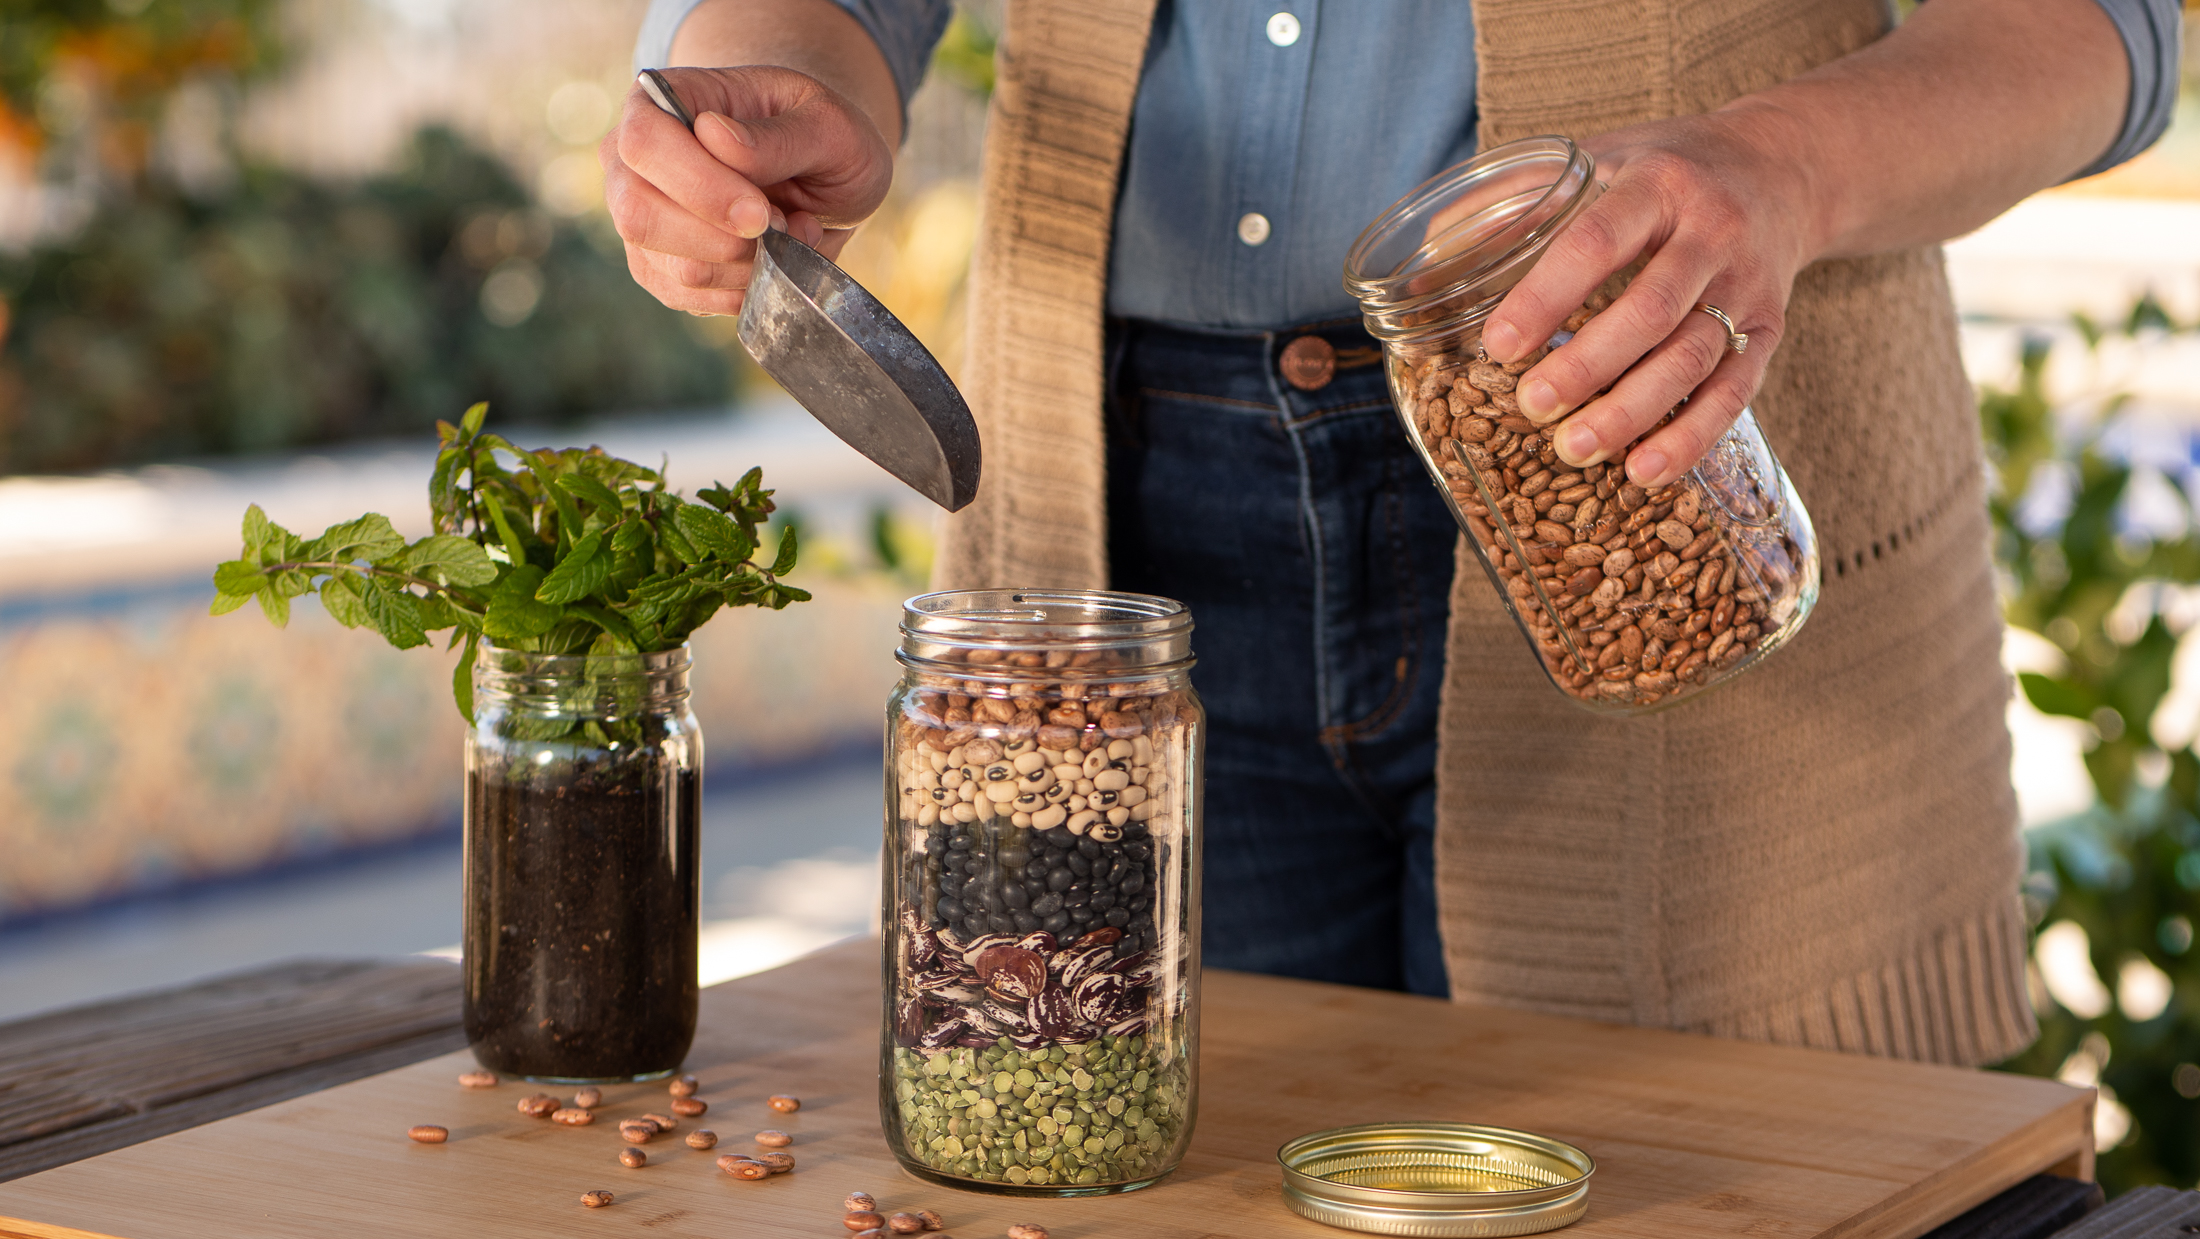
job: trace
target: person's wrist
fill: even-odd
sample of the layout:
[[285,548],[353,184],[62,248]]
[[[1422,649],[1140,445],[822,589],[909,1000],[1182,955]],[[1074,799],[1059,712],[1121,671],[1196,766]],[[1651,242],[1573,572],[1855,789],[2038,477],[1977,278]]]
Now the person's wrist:
[[1831,251],[1846,232],[1844,182],[1830,173],[1831,166],[1821,148],[1820,133],[1806,119],[1776,101],[1749,95],[1711,113],[1741,148],[1753,173],[1752,192],[1759,200],[1755,207],[1794,222],[1789,234],[1795,246],[1791,270],[1797,270]]

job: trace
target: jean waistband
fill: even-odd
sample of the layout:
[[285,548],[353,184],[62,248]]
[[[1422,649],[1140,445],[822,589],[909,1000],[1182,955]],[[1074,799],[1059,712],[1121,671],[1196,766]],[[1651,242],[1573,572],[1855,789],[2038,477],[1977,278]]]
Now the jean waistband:
[[1286,368],[1286,352],[1300,339],[1312,336],[1328,346],[1331,373],[1340,376],[1380,365],[1381,347],[1356,318],[1312,323],[1273,331],[1206,329],[1138,319],[1110,318],[1106,324],[1111,368],[1120,372],[1125,365],[1135,375],[1157,371],[1169,373],[1179,384],[1206,374],[1219,386],[1254,374],[1291,380],[1292,372]]

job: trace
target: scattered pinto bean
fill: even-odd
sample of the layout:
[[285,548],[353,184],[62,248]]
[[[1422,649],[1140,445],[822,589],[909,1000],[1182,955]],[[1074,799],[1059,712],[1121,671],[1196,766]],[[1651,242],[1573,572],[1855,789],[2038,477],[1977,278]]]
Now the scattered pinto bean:
[[602,1093],[598,1088],[588,1087],[580,1090],[576,1093],[572,1103],[574,1107],[591,1110],[602,1104]]
[[707,1112],[708,1103],[698,1098],[684,1097],[674,1099],[669,1106],[676,1115],[686,1117],[695,1117]]
[[858,1191],[849,1193],[844,1202],[846,1211],[851,1213],[858,1212],[871,1212],[876,1210],[876,1200],[871,1194]]
[[674,1078],[669,1082],[668,1089],[673,1097],[686,1097],[694,1095],[699,1090],[699,1083],[695,1075],[681,1075]]
[[630,1120],[620,1123],[620,1136],[630,1144],[645,1144],[652,1140],[660,1133],[655,1124],[641,1121]]
[[496,1074],[486,1071],[471,1071],[459,1075],[458,1081],[462,1087],[473,1089],[482,1089],[496,1087],[500,1080]]
[[448,1130],[441,1126],[424,1124],[411,1126],[408,1131],[409,1138],[416,1142],[430,1144],[444,1144],[448,1138]]
[[654,1123],[660,1132],[667,1133],[677,1130],[679,1125],[677,1120],[669,1116],[655,1113],[648,1113],[639,1117],[644,1120]]
[[920,1233],[924,1228],[922,1220],[914,1214],[907,1212],[896,1212],[886,1218],[887,1228],[897,1235],[906,1235]]
[[611,1205],[615,1198],[612,1192],[604,1190],[595,1190],[584,1193],[581,1198],[582,1206],[590,1208],[601,1208]]
[[1048,1232],[1042,1225],[1028,1223],[1019,1223],[1008,1226],[1007,1233],[1008,1239],[1048,1239]]
[[647,1163],[647,1154],[639,1148],[629,1147],[621,1150],[618,1155],[618,1159],[623,1166],[630,1168],[639,1168]]
[[882,1215],[874,1211],[851,1211],[844,1218],[844,1226],[851,1231],[857,1231],[881,1228],[887,1220]]
[[772,1110],[782,1113],[791,1113],[799,1110],[802,1104],[799,1099],[786,1095],[774,1095],[768,1099],[768,1105]]
[[793,1142],[792,1137],[786,1132],[774,1129],[768,1129],[755,1134],[754,1141],[759,1145],[769,1148],[785,1148]]
[[701,1150],[707,1150],[714,1147],[718,1139],[715,1132],[708,1129],[699,1129],[685,1136],[685,1142],[689,1147]]
[[550,1117],[553,1122],[571,1126],[583,1126],[592,1124],[595,1120],[595,1115],[591,1110],[576,1108],[561,1108],[553,1112]]
[[773,1151],[758,1155],[753,1159],[765,1165],[772,1174],[782,1174],[791,1172],[795,1166],[795,1158],[790,1154],[780,1151]]
[[944,1229],[944,1220],[938,1212],[928,1209],[917,1211],[917,1216],[923,1224],[923,1229],[928,1232],[938,1231]]
[[562,1108],[558,1099],[549,1095],[538,1093],[522,1099],[517,1105],[518,1111],[531,1117],[546,1118]]
[[737,1155],[729,1154],[717,1158],[717,1164],[722,1171],[735,1178],[752,1181],[763,1179],[770,1174],[769,1168],[758,1160]]

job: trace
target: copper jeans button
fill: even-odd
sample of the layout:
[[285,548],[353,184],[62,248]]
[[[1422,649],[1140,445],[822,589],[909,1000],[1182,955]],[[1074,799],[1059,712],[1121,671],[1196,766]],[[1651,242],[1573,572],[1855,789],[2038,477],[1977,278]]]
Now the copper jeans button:
[[1282,350],[1279,365],[1284,380],[1298,390],[1311,392],[1323,388],[1331,382],[1336,368],[1336,351],[1328,341],[1318,336],[1304,335],[1293,340]]

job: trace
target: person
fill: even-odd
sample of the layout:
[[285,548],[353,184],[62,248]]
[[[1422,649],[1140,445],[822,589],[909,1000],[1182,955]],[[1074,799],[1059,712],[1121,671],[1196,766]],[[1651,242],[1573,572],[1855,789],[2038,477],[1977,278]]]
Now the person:
[[[1204,955],[1206,963],[1736,1036],[1953,1062],[1991,1062],[2030,1041],[2014,810],[1977,435],[1937,248],[2038,189],[2124,161],[2161,134],[2174,98],[2179,31],[2174,0],[1932,0],[1892,29],[1879,0],[1661,0],[1623,7],[1498,0],[1346,6],[1332,0],[1010,0],[989,130],[966,387],[985,438],[988,472],[977,503],[944,527],[940,584],[1109,586],[1180,598],[1198,619],[1196,684],[1209,707]],[[1492,313],[1483,340],[1498,361],[1525,354],[1612,273],[1642,258],[1641,272],[1607,312],[1520,377],[1518,396],[1570,465],[1615,461],[1646,488],[1680,476],[1751,401],[1815,517],[1827,568],[1819,610],[1789,647],[1726,687],[1645,720],[1594,718],[1552,693],[1460,545],[1458,530],[1407,445],[1339,270],[1354,233],[1421,180],[1495,142],[1552,131],[1581,139],[1609,187]],[[949,16],[945,0],[655,0],[636,57],[668,74],[698,121],[692,135],[637,93],[602,147],[607,202],[637,280],[669,307],[738,314],[756,235],[781,226],[832,256],[886,195],[906,103]],[[1720,308],[1749,344],[1737,351],[1702,304]]]

